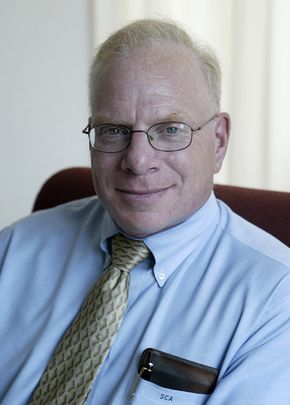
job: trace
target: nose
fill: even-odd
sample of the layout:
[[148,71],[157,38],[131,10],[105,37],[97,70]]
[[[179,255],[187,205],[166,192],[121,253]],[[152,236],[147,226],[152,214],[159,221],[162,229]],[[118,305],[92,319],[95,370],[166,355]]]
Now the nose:
[[156,157],[156,150],[152,148],[148,140],[146,131],[140,130],[135,130],[131,132],[131,137],[130,144],[123,154],[121,165],[122,170],[129,172],[136,175],[142,175],[146,174],[150,172],[158,171],[158,161]]

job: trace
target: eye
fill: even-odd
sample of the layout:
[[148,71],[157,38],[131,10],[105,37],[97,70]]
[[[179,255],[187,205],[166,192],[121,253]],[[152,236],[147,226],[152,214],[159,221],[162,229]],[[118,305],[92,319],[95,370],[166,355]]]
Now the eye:
[[173,126],[169,126],[164,129],[165,133],[170,134],[174,134],[178,133],[179,129],[178,127]]
[[176,122],[171,122],[169,123],[165,123],[157,125],[155,129],[156,133],[160,136],[169,137],[176,137],[181,135],[186,131],[186,127],[184,124]]
[[98,129],[98,135],[101,136],[106,137],[110,137],[114,136],[114,137],[127,135],[128,134],[128,130],[125,128],[117,126],[111,125],[106,125],[104,126],[99,126]]

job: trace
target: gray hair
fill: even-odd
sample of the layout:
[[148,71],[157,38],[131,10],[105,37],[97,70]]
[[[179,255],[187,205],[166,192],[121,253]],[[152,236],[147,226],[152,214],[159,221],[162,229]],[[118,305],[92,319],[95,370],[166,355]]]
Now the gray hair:
[[215,54],[211,48],[193,40],[188,33],[174,22],[156,19],[145,19],[138,20],[129,24],[112,34],[98,49],[92,64],[89,79],[89,95],[91,110],[93,107],[98,75],[101,69],[110,63],[112,59],[127,57],[132,50],[140,47],[145,44],[154,44],[158,42],[165,41],[171,42],[185,46],[196,56],[200,64],[210,91],[213,96],[214,102],[218,108],[220,108],[221,88],[221,73],[219,63]]

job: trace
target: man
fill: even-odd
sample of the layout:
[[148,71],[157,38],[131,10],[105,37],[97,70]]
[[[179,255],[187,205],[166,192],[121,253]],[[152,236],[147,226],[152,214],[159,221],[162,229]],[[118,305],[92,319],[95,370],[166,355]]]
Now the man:
[[[2,405],[38,403],[137,404],[159,404],[170,402],[178,404],[241,405],[290,404],[290,259],[289,248],[236,215],[223,203],[216,200],[212,190],[214,174],[220,170],[228,144],[230,121],[228,114],[220,112],[220,73],[215,57],[211,52],[192,42],[186,33],[172,23],[152,20],[134,22],[116,33],[101,46],[92,66],[90,81],[91,118],[84,132],[89,134],[94,184],[99,200],[94,197],[74,202],[35,214],[18,222],[2,232],[0,250],[2,274],[0,280],[1,334],[1,362],[0,397]],[[114,234],[123,234],[127,240],[143,240],[151,253],[131,270],[128,297],[124,314],[115,336],[90,384],[83,400],[37,401],[58,347],[78,317],[89,293],[111,262],[111,241]],[[140,379],[135,385],[139,362]],[[46,390],[55,390],[48,384]]]

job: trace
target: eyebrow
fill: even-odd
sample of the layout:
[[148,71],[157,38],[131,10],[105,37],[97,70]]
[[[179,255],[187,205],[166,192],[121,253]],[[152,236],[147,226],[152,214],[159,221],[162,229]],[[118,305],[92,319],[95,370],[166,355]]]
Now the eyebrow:
[[185,113],[182,114],[182,112],[175,112],[173,113],[172,113],[168,115],[164,118],[163,119],[164,122],[169,121],[179,121],[181,116]]
[[112,124],[117,122],[111,118],[107,116],[101,115],[96,115],[92,116],[92,124],[105,123]]
[[[130,127],[130,125],[129,125],[121,120],[117,120],[113,119],[108,116],[104,115],[94,115],[92,118],[92,125],[103,124],[117,124]],[[180,121],[184,121],[184,119],[180,117],[184,117],[184,113],[180,112],[174,112],[167,115],[162,118],[156,120],[156,123],[165,122],[170,122],[175,121],[179,122]]]

